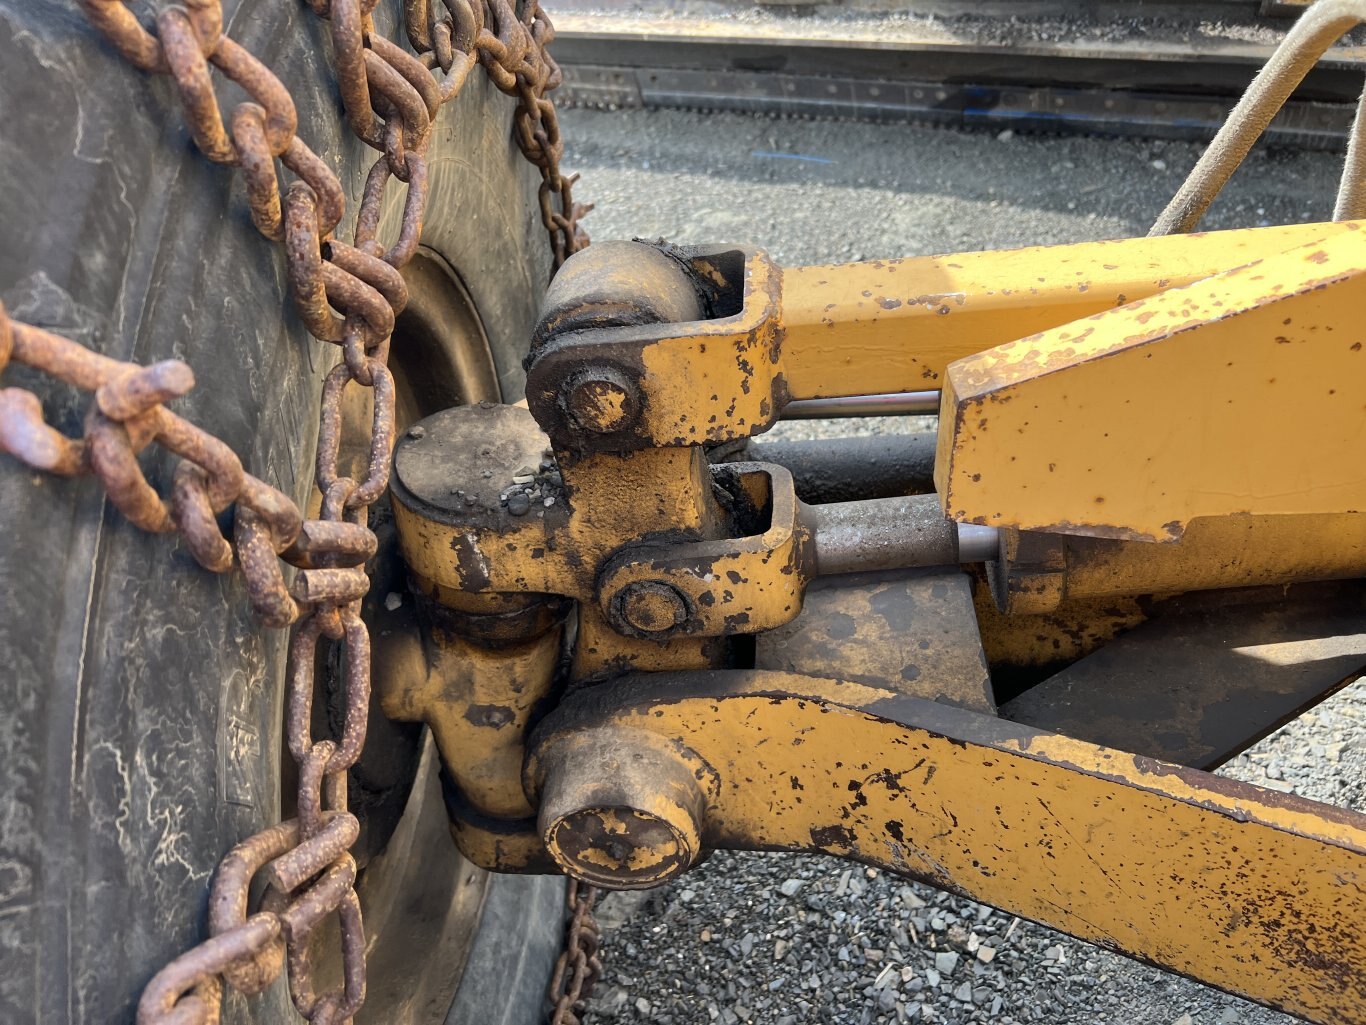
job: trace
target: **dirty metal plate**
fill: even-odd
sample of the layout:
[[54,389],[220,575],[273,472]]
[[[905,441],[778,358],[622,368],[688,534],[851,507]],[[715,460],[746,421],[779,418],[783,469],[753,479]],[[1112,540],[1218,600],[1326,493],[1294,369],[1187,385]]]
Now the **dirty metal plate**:
[[1211,593],[1179,599],[1171,608],[1001,706],[1004,718],[1086,741],[1202,769],[1213,769],[1358,675],[1366,665],[1366,581],[1349,581],[1260,590],[1257,601],[1233,604],[1250,593]]
[[757,636],[756,668],[843,679],[992,714],[996,708],[977,624],[969,575],[956,570],[928,569],[905,572],[859,574],[819,579],[808,589],[801,614],[788,624]]

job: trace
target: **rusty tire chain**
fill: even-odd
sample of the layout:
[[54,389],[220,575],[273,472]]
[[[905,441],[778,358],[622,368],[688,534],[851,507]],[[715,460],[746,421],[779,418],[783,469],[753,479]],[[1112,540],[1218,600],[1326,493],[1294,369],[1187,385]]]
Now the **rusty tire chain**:
[[548,995],[551,1007],[550,1020],[553,1025],[581,1025],[580,1014],[603,970],[599,955],[601,940],[600,929],[592,913],[598,894],[597,888],[571,879],[566,892],[568,915],[564,948],[558,958],[552,976]]
[[[255,614],[270,628],[299,624],[292,643],[286,730],[290,750],[299,765],[298,816],[243,840],[219,863],[210,897],[210,938],[171,962],[150,981],[139,1002],[138,1022],[213,1025],[220,1020],[223,980],[247,995],[259,993],[286,970],[292,999],[302,1016],[325,1025],[349,1021],[365,1000],[365,944],[350,847],[359,833],[358,820],[347,809],[347,773],[364,744],[370,692],[369,635],[359,610],[370,583],[364,565],[377,549],[366,511],[387,489],[394,427],[394,385],[386,363],[394,319],[408,299],[400,271],[417,249],[427,198],[425,151],[436,110],[458,93],[474,63],[482,63],[497,87],[519,99],[514,122],[520,150],[541,172],[540,207],[557,265],[588,241],[576,221],[589,208],[572,201],[572,180],[558,171],[562,145],[553,106],[545,94],[560,83],[559,69],[544,52],[554,32],[534,0],[520,21],[506,0],[445,0],[439,12],[425,0],[405,0],[406,27],[420,59],[372,33],[373,0],[308,0],[329,21],[348,120],[365,141],[383,153],[367,177],[352,246],[331,236],[344,215],[345,193],[329,167],[295,135],[297,116],[290,92],[264,65],[224,34],[219,0],[191,0],[158,14],[155,34],[143,27],[123,0],[79,0],[87,16],[128,60],[146,72],[173,77],[195,143],[210,159],[242,169],[254,223],[264,236],[284,243],[294,298],[309,332],[342,348],[343,359],[325,379],[316,470],[322,518],[308,521],[288,496],[250,475],[227,445],[161,405],[193,388],[191,368],[175,359],[145,367],[105,357],[50,332],[10,320],[0,306],[0,371],[13,359],[96,395],[81,439],[70,439],[46,423],[38,396],[19,388],[0,389],[0,447],[32,466],[62,475],[96,474],[115,506],[137,526],[153,532],[179,531],[197,562],[216,573],[230,570],[236,553]],[[340,740],[316,740],[310,730],[316,648],[323,636],[346,645],[345,715]],[[359,482],[338,472],[342,392],[352,381],[374,392],[367,471]],[[339,919],[344,981],[336,991],[314,992],[308,939],[333,912]],[[169,502],[142,475],[137,455],[154,441],[180,456]],[[386,249],[375,237],[389,177],[408,184],[398,241]],[[211,65],[248,93],[225,125],[209,70]],[[248,890],[258,873],[267,883],[260,911],[248,916]],[[215,517],[234,505],[233,545],[222,536]],[[296,176],[282,195],[276,160]],[[280,558],[299,569],[291,587],[285,583]]]

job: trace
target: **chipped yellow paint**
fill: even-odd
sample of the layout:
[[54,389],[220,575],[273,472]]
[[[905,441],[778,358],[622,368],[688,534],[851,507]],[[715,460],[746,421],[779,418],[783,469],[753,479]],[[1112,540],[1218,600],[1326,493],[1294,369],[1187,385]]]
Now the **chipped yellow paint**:
[[[713,847],[818,850],[890,868],[1319,1022],[1366,1022],[1366,816],[914,698],[890,696],[873,688],[780,673],[748,672],[629,678],[593,695],[603,729],[633,728],[677,739],[718,772],[722,784],[705,811],[704,842]],[[575,730],[593,729],[580,715]]]
[[545,847],[558,864],[577,877],[617,888],[645,888],[686,870],[700,854],[699,819],[708,794],[714,793],[715,778],[709,767],[683,754],[671,740],[654,733],[607,726],[582,735],[563,733],[539,748],[526,767],[526,786],[540,801],[538,825]]
[[699,667],[714,663],[704,638],[676,637],[666,649],[657,641],[623,636],[604,621],[595,608],[599,567],[625,540],[666,528],[709,537],[723,532],[711,490],[711,477],[701,447],[644,450],[623,456],[602,454],[560,464],[570,488],[569,499],[522,518],[504,518],[498,525],[483,527],[442,522],[406,505],[402,493],[394,492],[393,508],[402,554],[416,588],[442,604],[458,607],[468,593],[557,594],[582,601],[575,671],[585,675],[608,664],[632,664],[642,669]]
[[[1068,602],[1092,600],[1110,601],[1119,597],[1366,577],[1366,513],[1295,515],[1234,515],[1194,518],[1178,540],[1159,545],[1061,533],[1044,535],[1009,530],[1004,539],[1006,566],[1000,567],[999,598],[1006,613],[1047,613]],[[1039,564],[1040,548],[1045,546],[1051,561],[1046,567]],[[1095,610],[1092,621],[1105,618],[1106,612]]]
[[1348,228],[1338,224],[1310,224],[1047,247],[783,269],[781,370],[792,399],[938,389],[948,363],[1016,339],[1208,277],[1294,247],[1342,234]]
[[[402,555],[416,589],[442,604],[460,608],[470,594],[557,594],[580,601],[574,672],[580,676],[626,664],[641,670],[676,670],[714,665],[721,649],[711,638],[756,631],[789,621],[799,613],[807,572],[805,553],[811,531],[800,522],[792,475],[782,467],[733,464],[738,483],[755,508],[769,509],[769,522],[761,533],[734,539],[713,494],[713,477],[701,446],[587,455],[558,462],[568,491],[565,499],[521,518],[504,516],[481,525],[433,519],[397,489],[392,503]],[[687,630],[628,636],[612,627],[613,608],[629,585],[642,582],[672,586],[686,605]],[[637,543],[667,530],[677,539],[670,548]]]
[[768,527],[762,533],[743,538],[675,544],[666,550],[639,549],[630,560],[613,560],[600,570],[598,579],[599,603],[605,616],[631,585],[646,582],[667,584],[683,598],[699,633],[718,637],[742,626],[741,632],[752,633],[782,625],[799,615],[809,573],[799,571],[804,565],[803,552],[811,533],[799,520],[792,472],[780,466],[760,464],[731,464],[742,480],[761,481],[754,506],[771,508]]
[[[675,847],[666,843],[649,846],[632,846],[624,859],[615,858],[608,851],[605,844],[601,846],[587,846],[577,854],[583,863],[605,870],[622,870],[634,874],[649,874],[678,856],[677,845],[678,841],[674,840]],[[598,823],[605,842],[610,842],[611,838],[625,839],[633,829],[626,821],[633,818],[653,824],[656,820],[636,812],[625,812],[609,808],[596,809],[589,813]]]
[[397,491],[394,512],[404,561],[427,588],[437,588],[454,603],[460,593],[554,593],[577,597],[592,596],[599,563],[625,540],[647,532],[666,528],[706,534],[717,531],[715,504],[711,497],[711,477],[701,447],[646,450],[623,457],[610,454],[589,456],[563,468],[571,485],[568,501],[492,528],[445,524],[407,506]]
[[1347,223],[1338,233],[1321,241],[960,360],[948,370],[935,475],[946,511],[952,518],[984,524],[1133,539],[1165,540],[1180,536],[1187,522],[1202,515],[1339,513],[1366,509],[1366,477],[1353,454],[1366,450],[1366,247],[1359,223]]
[[512,819],[523,818],[532,814],[520,781],[527,732],[551,692],[562,653],[563,628],[558,625],[532,640],[490,648],[472,643],[441,629],[428,630],[426,644],[396,631],[386,635],[375,674],[375,695],[385,715],[395,720],[428,723],[442,761],[467,803],[482,815]]
[[779,369],[777,357],[777,314],[778,268],[760,253],[744,261],[743,308],[735,315],[673,327],[653,325],[639,329],[641,335],[652,339],[641,351],[641,391],[648,396],[640,416],[650,436],[667,445],[693,445],[751,435],[768,426],[776,415],[772,384]]

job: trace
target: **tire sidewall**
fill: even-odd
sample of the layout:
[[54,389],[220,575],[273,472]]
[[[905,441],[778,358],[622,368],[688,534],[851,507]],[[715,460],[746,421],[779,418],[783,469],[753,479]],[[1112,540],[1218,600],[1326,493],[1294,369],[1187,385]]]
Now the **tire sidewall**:
[[[0,822],[0,1021],[131,1022],[138,995],[155,970],[204,936],[208,884],[217,861],[235,842],[278,819],[282,708],[287,632],[263,630],[252,618],[239,575],[203,572],[174,535],[143,535],[106,503],[95,480],[48,478],[0,455],[0,509],[10,530],[0,553],[0,654],[9,670],[0,684],[0,790],[7,794]],[[0,295],[13,317],[63,333],[109,356],[141,363],[176,357],[192,366],[199,386],[172,408],[228,441],[247,469],[303,503],[310,490],[321,378],[335,361],[335,350],[309,337],[290,306],[282,247],[261,238],[249,222],[241,177],[193,150],[170,83],[132,69],[63,2],[0,0],[0,197],[8,243],[0,254]],[[522,394],[521,359],[549,269],[548,248],[535,213],[536,176],[511,141],[512,102],[476,70],[438,117],[429,151],[432,193],[422,242],[454,266],[479,306],[507,401]],[[225,3],[227,32],[276,72],[296,99],[301,137],[335,169],[349,194],[348,219],[374,155],[346,130],[330,65],[326,24],[301,5],[243,0]],[[53,425],[77,436],[91,398],[12,366],[2,384],[36,390]],[[226,1000],[224,1022],[293,1020],[279,984],[261,998]],[[165,493],[175,459],[152,447],[140,460],[150,481]],[[384,222],[393,225],[404,189],[393,183]]]

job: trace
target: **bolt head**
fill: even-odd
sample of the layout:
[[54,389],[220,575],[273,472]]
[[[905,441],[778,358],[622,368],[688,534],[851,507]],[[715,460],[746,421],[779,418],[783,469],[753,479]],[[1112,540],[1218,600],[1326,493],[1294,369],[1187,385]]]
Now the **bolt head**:
[[686,598],[678,589],[667,583],[652,581],[638,581],[627,586],[620,594],[617,605],[621,619],[633,630],[645,634],[659,634],[672,632],[688,619],[688,606]]
[[564,405],[571,419],[581,428],[594,433],[609,434],[623,429],[635,420],[639,406],[636,387],[621,372],[609,367],[596,367],[576,376],[565,393]]
[[579,810],[557,821],[546,835],[547,847],[559,863],[577,878],[597,884],[621,888],[648,887],[673,877],[686,870],[697,857],[695,830],[683,809],[668,808],[669,816],[628,807],[598,806]]

